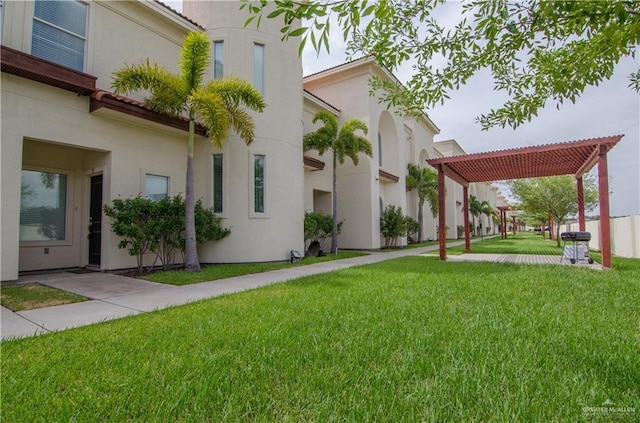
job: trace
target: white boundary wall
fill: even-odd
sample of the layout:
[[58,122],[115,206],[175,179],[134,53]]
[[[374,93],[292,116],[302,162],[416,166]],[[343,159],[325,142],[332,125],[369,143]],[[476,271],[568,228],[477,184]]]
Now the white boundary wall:
[[[636,215],[632,216],[620,217],[611,219],[611,240],[612,254],[620,257],[633,258],[640,258],[640,216]],[[586,231],[591,232],[591,240],[589,244],[590,249],[596,250],[600,250],[601,247],[599,235],[600,221],[586,221]],[[567,231],[578,231],[578,223],[574,223],[569,225],[564,225]]]

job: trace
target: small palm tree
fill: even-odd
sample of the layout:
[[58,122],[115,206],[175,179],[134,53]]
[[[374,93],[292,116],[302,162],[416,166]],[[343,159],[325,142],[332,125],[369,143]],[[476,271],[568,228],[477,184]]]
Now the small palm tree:
[[350,158],[354,165],[358,166],[360,152],[372,157],[372,147],[369,141],[365,138],[356,134],[357,129],[361,131],[366,135],[368,131],[368,127],[362,120],[356,119],[347,120],[338,131],[338,119],[331,113],[322,110],[314,115],[313,122],[321,121],[324,125],[314,132],[305,134],[303,140],[303,151],[316,150],[322,156],[326,151],[331,150],[333,154],[333,178],[332,211],[333,215],[331,253],[337,253],[338,248],[337,239],[338,232],[337,209],[337,178],[336,169],[338,163],[343,164],[346,157]]
[[148,59],[140,65],[127,65],[115,72],[112,87],[116,93],[127,93],[140,90],[150,91],[150,96],[145,100],[147,105],[157,112],[173,116],[184,115],[189,119],[189,126],[185,202],[185,269],[189,271],[200,271],[200,266],[196,249],[194,180],[193,171],[194,137],[196,119],[207,128],[208,134],[214,146],[220,148],[227,139],[229,129],[233,129],[248,145],[254,141],[254,125],[250,115],[244,108],[260,112],[264,109],[265,104],[260,94],[250,83],[233,78],[212,80],[203,84],[209,63],[210,42],[206,34],[193,31],[185,37],[182,48],[178,74],[171,73],[159,64],[151,64]]
[[[485,200],[481,202],[480,207],[481,214],[485,215],[487,217],[487,221],[489,224],[492,214],[495,213],[495,212],[491,205],[488,201]],[[484,231],[482,227],[481,229],[481,237],[483,237],[484,233]]]
[[411,163],[408,163],[408,174],[406,177],[406,185],[411,189],[417,189],[418,197],[418,221],[419,225],[418,242],[422,242],[423,222],[423,208],[425,201],[429,202],[431,212],[434,218],[438,215],[438,176],[436,171],[426,167],[422,168]]
[[475,218],[478,217],[481,213],[481,202],[473,195],[472,194],[469,198],[469,211],[472,216],[472,221],[473,231],[475,235],[477,235],[476,230]]

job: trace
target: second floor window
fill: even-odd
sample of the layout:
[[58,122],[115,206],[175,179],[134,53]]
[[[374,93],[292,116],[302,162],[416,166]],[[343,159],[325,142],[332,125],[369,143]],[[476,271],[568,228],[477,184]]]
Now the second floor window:
[[258,44],[254,44],[254,63],[253,84],[255,88],[259,91],[262,96],[264,96],[264,45]]
[[216,41],[213,43],[214,73],[214,78],[219,79],[223,77],[224,73],[224,45],[223,41]]
[[31,51],[31,55],[80,71],[84,71],[87,15],[87,5],[76,0],[54,1],[37,0],[34,5],[34,12]]

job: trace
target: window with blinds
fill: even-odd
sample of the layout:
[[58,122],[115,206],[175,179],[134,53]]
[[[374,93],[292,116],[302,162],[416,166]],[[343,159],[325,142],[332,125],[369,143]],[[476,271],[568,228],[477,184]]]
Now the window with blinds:
[[169,195],[169,177],[159,175],[147,174],[145,176],[145,193],[148,198],[154,201],[158,201],[165,198]]
[[214,79],[221,79],[224,75],[224,41],[216,41],[213,43],[214,69]]
[[87,23],[87,4],[74,0],[55,1],[35,0],[32,36],[31,54],[46,60],[84,72],[84,63]]
[[46,172],[30,170],[23,170],[21,176],[20,231],[20,241],[56,241],[65,240],[66,235],[67,201],[67,175],[62,173]]

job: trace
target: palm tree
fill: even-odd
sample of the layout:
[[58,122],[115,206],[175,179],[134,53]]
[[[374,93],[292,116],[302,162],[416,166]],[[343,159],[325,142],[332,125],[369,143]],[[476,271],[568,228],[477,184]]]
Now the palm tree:
[[331,253],[337,253],[338,246],[337,241],[338,232],[337,227],[337,182],[336,169],[338,163],[343,164],[348,156],[357,167],[359,160],[358,154],[363,153],[372,157],[372,146],[366,138],[355,134],[355,131],[360,130],[366,135],[368,131],[367,125],[361,119],[352,119],[345,121],[339,131],[337,118],[332,113],[321,111],[314,115],[313,122],[321,121],[324,125],[314,132],[305,134],[303,140],[303,151],[316,150],[321,156],[329,149],[333,154],[333,178],[332,211],[333,215]]
[[473,195],[472,194],[469,198],[469,211],[472,216],[472,221],[473,231],[475,235],[477,235],[476,231],[475,218],[479,216],[481,213],[481,202]]
[[[480,207],[481,214],[485,215],[487,217],[487,221],[489,224],[492,214],[495,214],[495,210],[493,209],[491,205],[488,201],[485,200],[481,202]],[[484,233],[484,231],[481,227],[481,237],[483,237]]]
[[206,33],[192,32],[186,36],[183,43],[179,65],[180,74],[168,72],[162,65],[150,63],[149,59],[138,65],[127,65],[115,72],[112,87],[116,93],[127,93],[140,90],[148,90],[151,94],[145,101],[154,111],[172,116],[185,115],[189,120],[189,125],[185,204],[185,269],[189,271],[200,271],[200,266],[197,255],[194,211],[195,205],[193,168],[194,138],[196,119],[207,128],[208,134],[214,146],[220,148],[227,138],[229,129],[233,129],[248,145],[254,141],[254,125],[250,115],[244,108],[260,112],[264,109],[265,104],[260,94],[250,83],[233,78],[213,80],[203,83],[210,62],[209,57],[210,43]]
[[430,209],[434,218],[438,215],[438,177],[437,172],[427,167],[423,168],[410,163],[408,165],[408,174],[406,177],[406,185],[411,189],[417,188],[418,198],[418,221],[419,225],[418,242],[422,242],[423,222],[423,207],[426,199],[429,203]]

